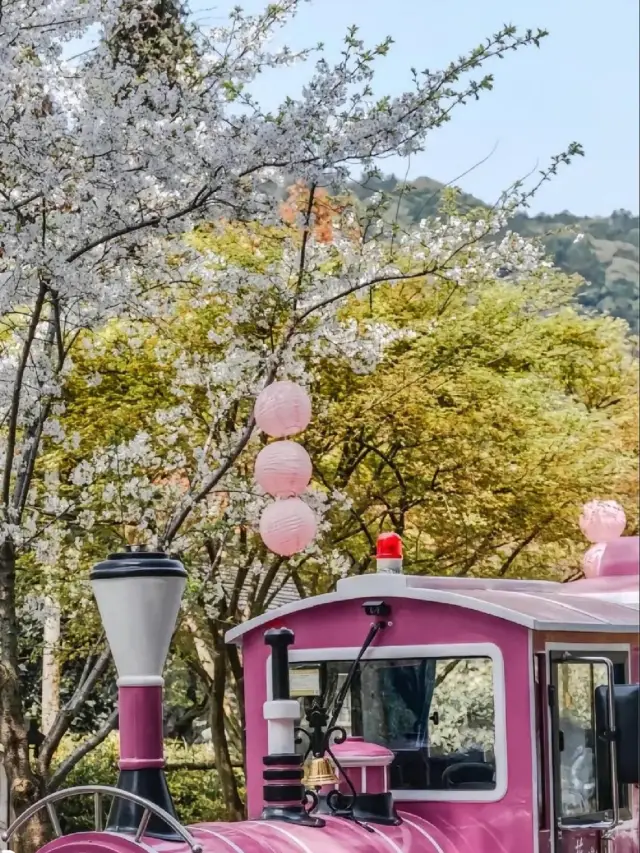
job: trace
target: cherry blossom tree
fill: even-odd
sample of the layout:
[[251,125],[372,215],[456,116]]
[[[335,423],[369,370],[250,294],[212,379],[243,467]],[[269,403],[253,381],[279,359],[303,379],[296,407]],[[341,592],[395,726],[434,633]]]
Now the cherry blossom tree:
[[[19,811],[43,791],[51,758],[74,716],[108,666],[108,651],[99,653],[46,735],[34,773],[30,763],[17,664],[16,566],[22,554],[35,553],[47,566],[58,553],[72,508],[88,529],[95,518],[91,497],[108,472],[129,473],[125,495],[113,494],[121,519],[126,501],[143,513],[130,521],[153,532],[158,546],[184,548],[186,537],[206,524],[222,484],[228,502],[237,463],[254,432],[250,400],[260,388],[281,374],[305,379],[309,359],[347,355],[358,369],[370,369],[393,335],[378,324],[363,331],[341,321],[340,306],[346,297],[369,292],[377,283],[433,276],[494,275],[506,266],[517,276],[540,266],[542,255],[533,245],[513,236],[497,237],[512,207],[527,198],[518,186],[491,213],[464,221],[450,216],[403,236],[382,221],[384,198],[374,197],[365,211],[345,208],[328,244],[313,235],[315,192],[343,193],[354,167],[372,173],[378,158],[420,151],[429,133],[448,121],[455,107],[492,87],[481,66],[518,48],[539,44],[545,33],[505,27],[443,70],[414,73],[409,90],[396,98],[372,98],[374,67],[390,48],[390,40],[369,49],[351,29],[338,62],[332,65],[319,55],[312,78],[297,100],[287,99],[275,113],[266,113],[249,93],[258,74],[312,58],[314,50],[271,49],[270,37],[295,14],[302,0],[281,0],[254,17],[233,11],[227,25],[204,32],[191,23],[187,10],[162,0],[0,0],[0,508],[0,735],[14,810]],[[145,434],[83,458],[78,436],[62,429],[66,386],[80,347],[96,346],[90,330],[107,329],[115,317],[144,339],[183,306],[217,305],[220,320],[211,331],[208,358],[192,360],[177,353],[170,340],[155,346],[176,367],[172,391],[185,415],[184,388],[199,386],[211,405],[203,442],[186,456],[174,429],[175,409],[159,407],[155,418],[167,428],[153,439],[177,446],[173,457],[165,455],[153,480],[154,447]],[[228,219],[271,225],[280,219],[275,185],[298,180],[310,188],[307,206],[296,219],[297,233],[281,240],[278,256],[265,270],[246,271],[197,246],[192,231],[201,222]],[[67,482],[42,464],[42,446],[55,442],[80,457]],[[95,45],[79,58],[68,59],[71,43],[93,37]],[[34,820],[25,845],[39,847],[47,827]],[[250,321],[262,332],[251,341],[238,338],[237,331]],[[574,145],[551,162],[550,173],[580,150]],[[231,418],[234,426],[220,438],[220,423]]]

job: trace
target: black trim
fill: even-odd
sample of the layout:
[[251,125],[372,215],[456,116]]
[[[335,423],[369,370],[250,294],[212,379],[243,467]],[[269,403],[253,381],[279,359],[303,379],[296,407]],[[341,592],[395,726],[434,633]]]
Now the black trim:
[[536,753],[538,788],[535,794],[538,799],[538,830],[544,830],[549,829],[548,774],[544,758],[549,754],[546,746],[547,740],[546,709],[550,703],[551,697],[547,687],[547,673],[546,656],[543,651],[534,655],[533,664],[534,668]]
[[277,785],[265,784],[263,787],[263,798],[266,803],[278,803],[299,800],[301,804],[305,796],[305,790],[301,782],[299,784],[283,785]]
[[288,648],[294,641],[294,633],[286,628],[268,629],[264,635],[264,643],[271,648],[272,698],[276,701],[290,699]]
[[263,780],[268,781],[291,780],[302,780],[302,770],[298,768],[292,769],[267,769],[263,770]]
[[95,565],[91,571],[90,580],[145,576],[156,577],[187,577],[187,573],[182,563],[169,557],[163,552],[130,551],[110,554],[108,559]]
[[291,753],[292,754],[276,754],[268,755],[263,757],[263,764],[268,767],[271,766],[281,766],[288,767],[292,766],[299,767],[303,767],[304,759],[303,755]]
[[[133,770],[120,770],[117,787],[126,792],[135,794],[144,798],[163,809],[178,820],[163,770],[158,767]],[[144,812],[143,807],[129,800],[114,797],[107,821],[107,830],[118,833],[136,834]],[[145,835],[168,841],[179,841],[183,840],[158,817],[152,814]]]
[[316,828],[321,828],[327,824],[322,818],[310,816],[302,804],[299,806],[289,806],[285,807],[271,806],[265,806],[261,815],[261,820],[271,821],[276,820],[288,823]]
[[359,822],[379,824],[380,825],[397,826],[401,824],[402,820],[396,812],[392,795],[389,791],[384,793],[370,794],[358,793],[354,800],[348,795],[344,796],[345,808],[338,808],[333,812],[329,805],[329,812],[341,817]]

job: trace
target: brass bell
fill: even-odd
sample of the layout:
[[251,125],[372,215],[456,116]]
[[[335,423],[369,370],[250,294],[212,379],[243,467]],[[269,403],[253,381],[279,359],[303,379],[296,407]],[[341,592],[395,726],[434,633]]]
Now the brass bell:
[[308,788],[318,788],[330,785],[336,785],[339,781],[337,776],[329,759],[325,757],[316,757],[311,761],[304,784]]

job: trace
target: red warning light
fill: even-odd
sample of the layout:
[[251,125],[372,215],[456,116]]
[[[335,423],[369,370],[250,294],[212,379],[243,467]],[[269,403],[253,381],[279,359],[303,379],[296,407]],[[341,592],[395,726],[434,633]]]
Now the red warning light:
[[402,539],[397,533],[391,532],[379,534],[377,541],[376,555],[377,559],[402,559],[403,554]]

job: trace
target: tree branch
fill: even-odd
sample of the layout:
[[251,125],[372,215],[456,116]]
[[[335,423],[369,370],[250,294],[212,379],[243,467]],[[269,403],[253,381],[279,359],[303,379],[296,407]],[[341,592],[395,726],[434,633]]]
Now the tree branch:
[[252,615],[256,615],[264,611],[265,607],[265,602],[274,581],[280,569],[285,562],[285,558],[278,557],[272,560],[271,564],[265,573],[262,581],[251,604],[251,609]]
[[45,777],[56,749],[69,728],[76,714],[85,702],[96,684],[106,670],[110,662],[111,654],[110,648],[107,646],[101,653],[84,681],[80,682],[70,699],[59,712],[41,747],[37,763],[40,774]]
[[298,316],[295,321],[295,325],[297,326],[315,312],[335,302],[366,288],[372,287],[377,284],[399,281],[409,281],[424,277],[433,273],[434,269],[427,269],[414,273],[391,275],[381,275],[368,280],[365,282],[360,282],[350,287],[339,293],[324,299],[309,307]]
[[[220,481],[231,468],[242,452],[251,438],[255,424],[253,408],[244,428],[239,437],[236,445],[224,461],[210,476],[201,487],[174,515],[170,520],[161,541],[160,545],[165,547],[171,543],[190,514],[193,506],[205,498]],[[268,372],[265,380],[264,387],[272,383],[277,375],[278,360],[274,359],[272,366]]]
[[187,215],[205,204],[216,190],[203,187],[189,204],[175,212],[166,216],[155,216],[121,228],[99,237],[81,246],[65,259],[67,263],[72,263],[95,248],[120,237],[128,235],[149,227],[156,227],[164,221],[170,222]]
[[532,530],[530,534],[521,541],[501,566],[499,573],[499,577],[504,577],[515,560],[519,555],[536,537],[548,523],[552,520],[553,516],[549,516]]
[[294,311],[296,310],[298,297],[301,289],[305,270],[306,250],[310,232],[310,221],[313,208],[314,198],[317,185],[313,184],[310,189],[308,203],[305,215],[305,222],[300,253],[299,267],[295,291],[293,306]]
[[51,777],[47,785],[47,792],[55,791],[64,781],[73,768],[78,764],[81,759],[101,744],[115,728],[118,720],[118,711],[116,707],[111,713],[107,719],[97,731],[85,740],[65,759],[60,763]]
[[6,446],[5,463],[2,486],[2,502],[6,512],[8,508],[10,498],[11,478],[15,448],[23,379],[36,333],[40,320],[45,299],[46,289],[45,285],[41,283],[32,314],[28,331],[17,370],[13,388]]
[[0,208],[0,212],[6,213],[17,212],[23,207],[29,204],[34,201],[38,200],[42,196],[42,192],[40,191],[24,199],[13,204],[8,205]]

